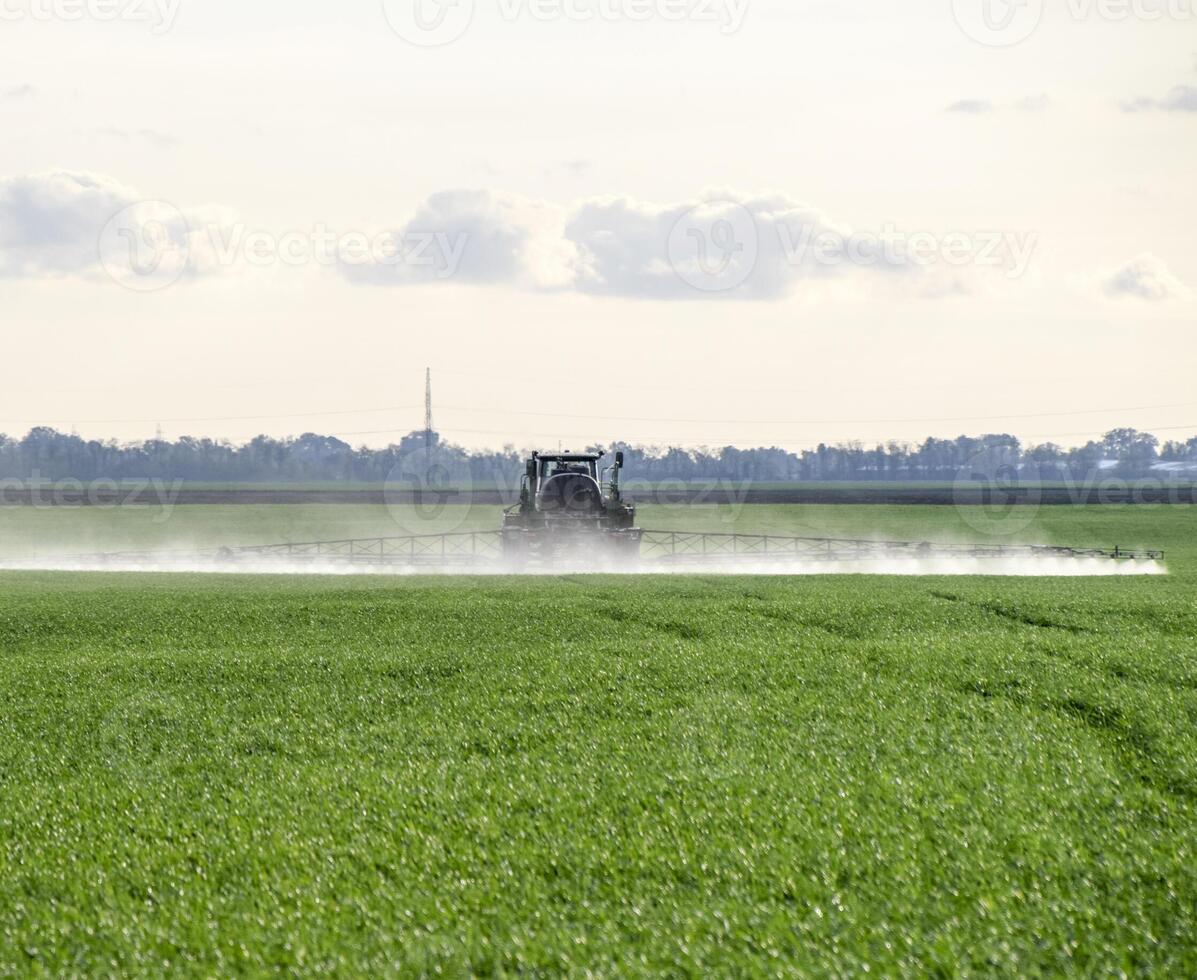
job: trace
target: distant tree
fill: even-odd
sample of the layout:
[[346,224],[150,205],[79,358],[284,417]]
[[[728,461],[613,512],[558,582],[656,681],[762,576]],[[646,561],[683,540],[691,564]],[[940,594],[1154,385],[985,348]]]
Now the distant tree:
[[1120,474],[1129,476],[1138,475],[1148,471],[1158,458],[1157,450],[1160,442],[1155,436],[1129,428],[1110,430],[1103,439],[1103,447],[1108,457],[1117,460],[1117,470]]
[[[508,444],[500,451],[470,451],[418,430],[383,448],[353,447],[338,437],[309,433],[288,440],[261,435],[242,445],[193,436],[128,444],[86,440],[39,426],[19,440],[0,434],[0,478],[28,478],[35,473],[46,479],[159,478],[214,482],[315,481],[355,480],[379,483],[397,478],[395,474],[434,466],[438,478],[509,487],[518,476],[525,453]],[[1049,442],[1023,450],[1018,440],[1008,433],[928,439],[915,448],[897,441],[865,448],[860,442],[825,444],[796,453],[777,447],[683,448],[611,444],[627,455],[629,477],[650,481],[719,479],[755,482],[873,480],[953,481],[963,474],[984,478],[1013,474],[1046,480],[1090,478],[1106,462],[1116,463],[1120,476],[1148,476],[1157,460],[1180,461],[1197,460],[1197,438],[1161,446],[1155,436],[1132,429],[1114,429],[1101,440],[1068,450]]]
[[1024,458],[1024,468],[1028,477],[1042,481],[1051,481],[1066,478],[1069,472],[1065,451],[1058,445],[1051,442],[1031,447],[1026,452]]

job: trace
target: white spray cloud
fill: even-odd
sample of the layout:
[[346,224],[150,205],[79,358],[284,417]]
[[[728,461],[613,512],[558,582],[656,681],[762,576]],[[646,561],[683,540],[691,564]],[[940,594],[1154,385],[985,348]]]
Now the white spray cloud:
[[312,560],[257,558],[145,558],[124,561],[78,558],[66,559],[0,560],[0,570],[141,574],[217,574],[311,576],[510,576],[557,576],[568,574],[704,576],[783,576],[852,575],[918,577],[938,576],[1051,577],[1131,577],[1168,575],[1167,567],[1159,561],[1126,561],[1058,557],[1020,558],[897,558],[851,561],[744,561],[732,563],[713,560],[674,564],[655,562],[564,563],[541,569],[517,569],[497,561],[466,565],[386,565],[319,559]]

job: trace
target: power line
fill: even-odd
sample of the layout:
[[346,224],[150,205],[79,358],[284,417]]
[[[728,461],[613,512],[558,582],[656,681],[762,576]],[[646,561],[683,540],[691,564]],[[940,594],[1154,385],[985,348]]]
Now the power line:
[[[1158,426],[1152,425],[1144,426],[1144,431],[1151,435],[1157,432],[1180,431],[1197,431],[1197,423],[1183,425],[1171,426]],[[1092,429],[1088,432],[1068,433],[1056,433],[1032,435],[1025,438],[1033,439],[1062,438],[1081,438],[1092,434]]]
[[[550,431],[522,433],[518,438],[525,439],[539,438],[547,441],[568,439],[582,443],[603,442],[608,440],[597,439],[594,432],[580,434],[576,432]],[[472,429],[451,427],[440,431],[447,434],[468,435],[486,435],[511,436],[510,430]],[[399,433],[408,434],[408,429],[383,429],[336,433],[330,434],[338,438],[347,438],[363,436],[392,435]],[[1057,433],[1027,436],[1023,439],[1078,438],[1091,436],[1095,433],[1091,430],[1086,432],[1070,433]],[[1183,430],[1197,432],[1197,422],[1188,425],[1170,426],[1145,426],[1144,430],[1152,433]],[[681,443],[675,437],[649,436],[640,439],[662,444],[707,445],[712,444],[695,442]],[[781,448],[794,447],[807,447],[809,443],[764,438],[761,442],[768,442]]]
[[[526,411],[502,408],[478,408],[462,406],[441,406],[453,411],[477,414],[566,419],[581,421],[610,422],[645,422],[661,424],[750,425],[833,425],[924,424],[958,422],[1009,421],[1048,418],[1059,418],[1171,409],[1197,406],[1197,401],[1143,406],[994,415],[841,419],[727,419],[600,415],[586,415],[557,412]],[[99,425],[255,421],[264,421],[306,418],[339,417],[419,410],[419,404],[358,409],[235,416],[202,416],[171,418],[113,419],[0,419],[0,424],[43,425],[87,424]]]
[[1095,414],[1114,414],[1197,406],[1197,401],[1162,405],[1104,409],[1071,410],[1062,412],[977,416],[887,418],[859,419],[809,419],[797,420],[775,419],[718,419],[579,415],[559,412],[552,413],[519,411],[503,409],[477,409],[458,406],[442,406],[454,411],[552,418],[562,418],[585,421],[671,423],[684,424],[793,425],[900,424],[1020,420],[1057,417],[1071,417]]
[[306,412],[265,415],[225,416],[137,419],[86,419],[75,417],[68,419],[0,419],[0,424],[39,425],[61,425],[72,424],[101,425],[146,424],[210,422],[261,421],[302,418],[315,418],[418,410],[419,405],[405,405],[370,409],[338,410],[319,412]]

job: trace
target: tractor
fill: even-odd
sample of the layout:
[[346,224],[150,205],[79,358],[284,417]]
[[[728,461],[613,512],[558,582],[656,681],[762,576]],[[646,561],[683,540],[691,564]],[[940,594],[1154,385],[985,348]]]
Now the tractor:
[[530,564],[557,564],[574,560],[595,564],[595,560],[634,561],[638,556],[643,532],[635,526],[636,509],[622,498],[620,479],[625,454],[617,452],[611,465],[601,467],[607,453],[534,453],[527,461],[518,504],[505,511],[501,533],[502,550],[505,560],[518,568]]

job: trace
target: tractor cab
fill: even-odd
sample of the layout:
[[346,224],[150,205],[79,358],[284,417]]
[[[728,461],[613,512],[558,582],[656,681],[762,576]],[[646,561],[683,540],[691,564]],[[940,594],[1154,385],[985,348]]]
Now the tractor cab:
[[600,454],[567,454],[549,455],[534,454],[527,464],[522,499],[529,503],[535,512],[555,518],[577,520],[599,518],[603,511],[603,495],[599,471]]
[[503,546],[507,556],[520,561],[530,556],[544,558],[568,548],[579,548],[588,552],[594,549],[613,549],[620,553],[633,553],[638,549],[641,533],[635,526],[635,507],[624,502],[620,487],[620,475],[624,462],[623,452],[616,453],[609,465],[603,466],[605,453],[534,453],[527,461],[521,487],[519,504],[504,513]]

